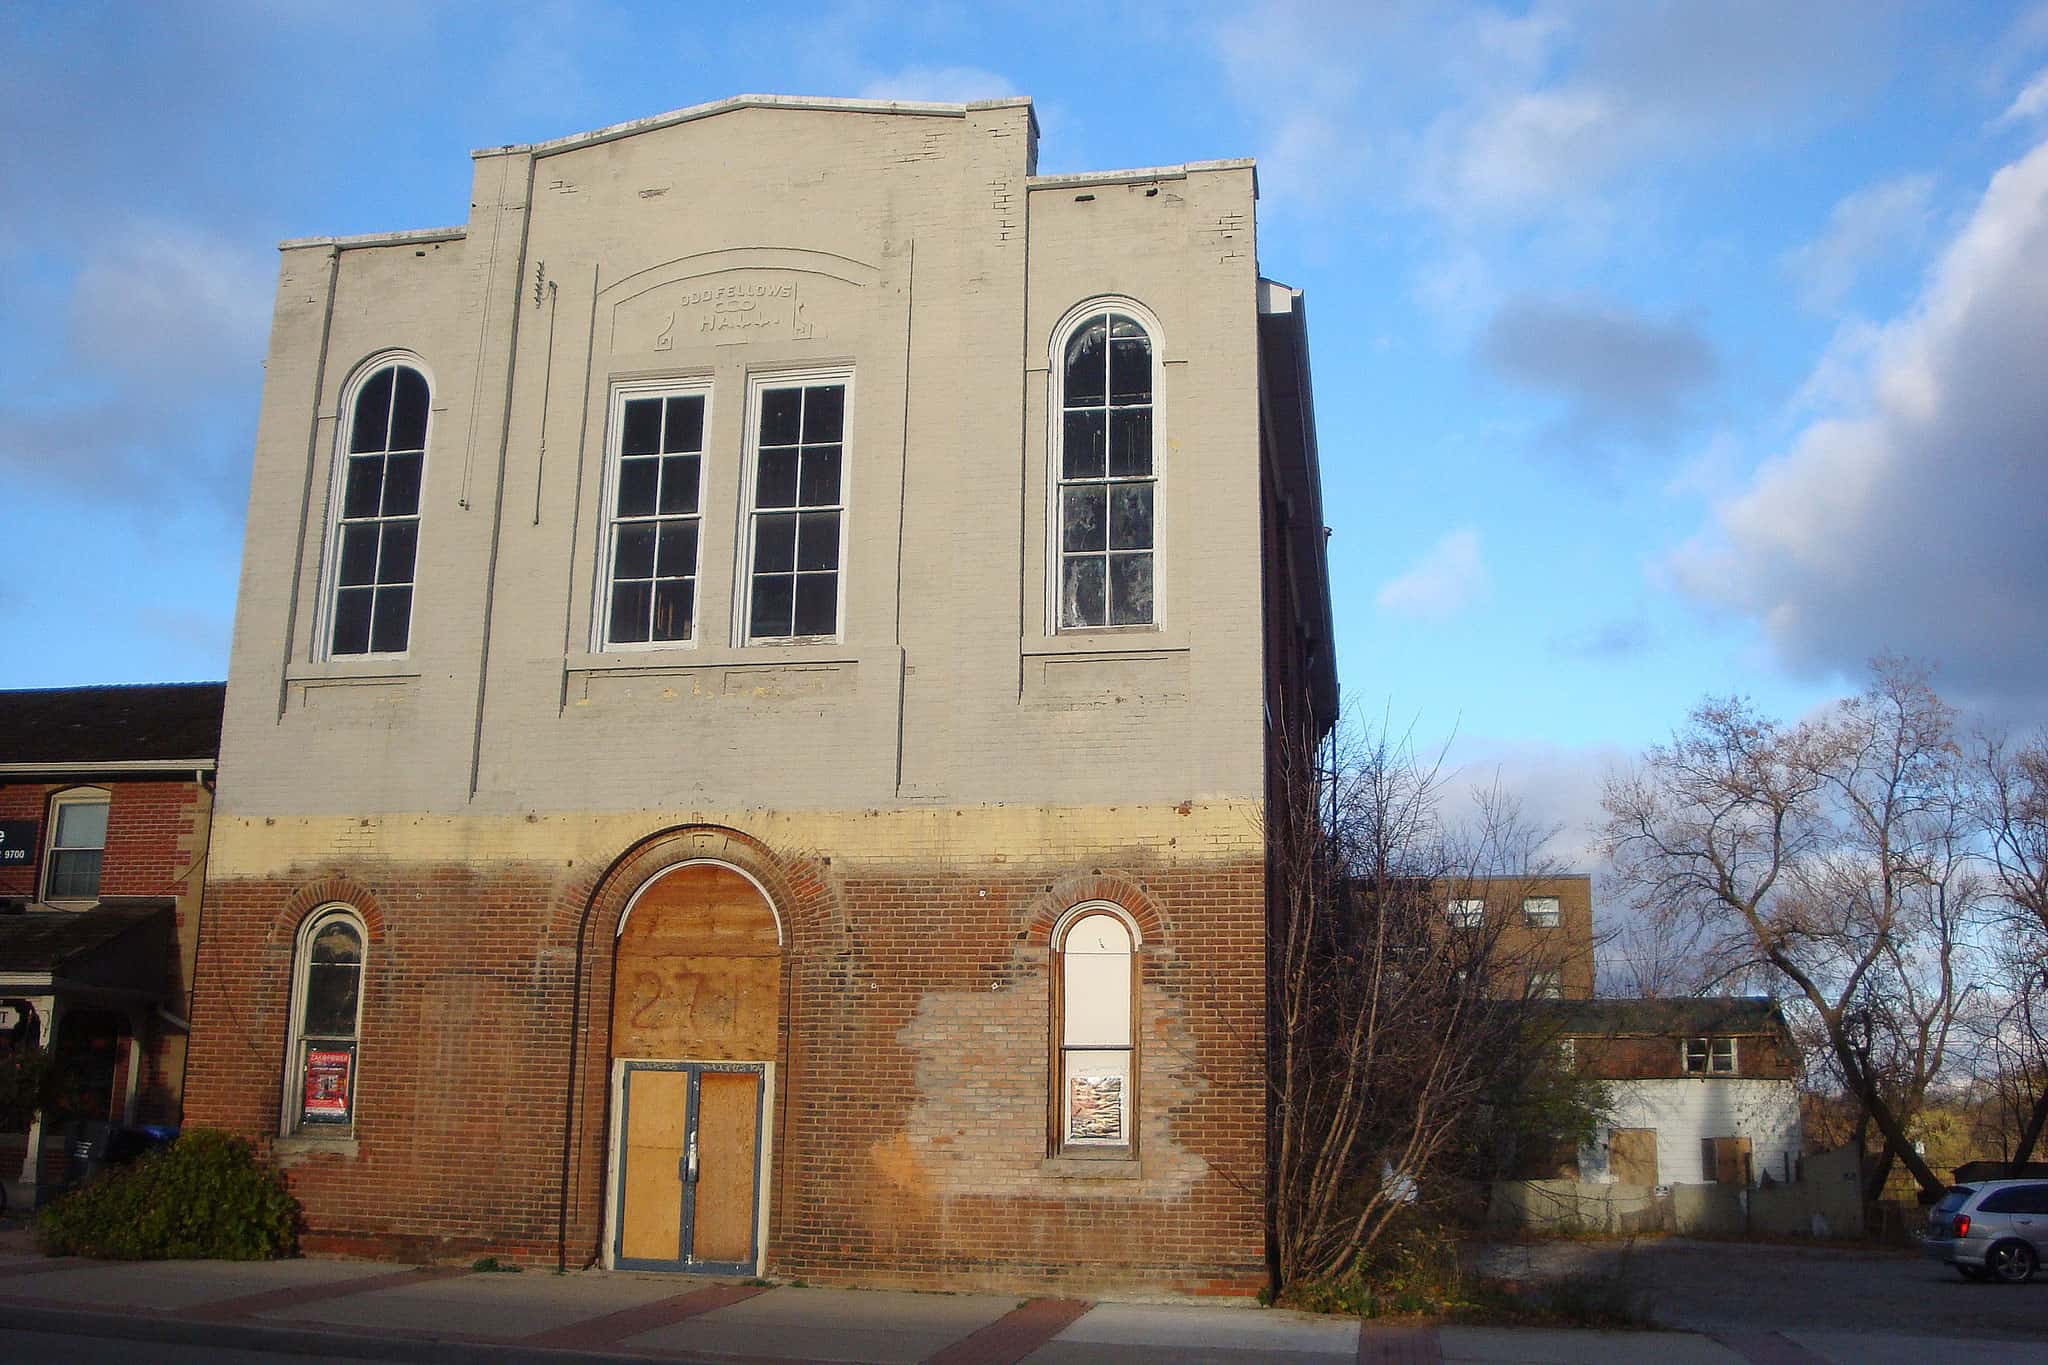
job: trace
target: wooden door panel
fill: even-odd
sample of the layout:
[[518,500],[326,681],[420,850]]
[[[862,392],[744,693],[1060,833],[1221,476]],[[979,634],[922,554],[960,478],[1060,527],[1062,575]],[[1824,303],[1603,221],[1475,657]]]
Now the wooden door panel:
[[742,1263],[753,1260],[760,1075],[749,1072],[706,1071],[701,1074],[697,1120],[698,1167],[691,1244],[691,1259],[701,1262]]
[[686,1145],[688,1073],[683,1071],[637,1070],[627,1072],[622,1206],[619,1251],[622,1260],[678,1261],[682,1256],[681,1235],[683,1188],[679,1167]]
[[1659,1184],[1656,1133],[1655,1129],[1615,1129],[1610,1134],[1609,1171],[1618,1183],[1653,1186]]

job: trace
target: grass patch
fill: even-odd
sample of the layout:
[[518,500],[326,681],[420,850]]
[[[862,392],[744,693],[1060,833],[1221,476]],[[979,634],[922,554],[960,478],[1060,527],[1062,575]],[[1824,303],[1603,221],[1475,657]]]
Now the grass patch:
[[486,1255],[473,1262],[471,1268],[474,1273],[522,1273],[522,1267],[513,1263],[500,1261],[495,1255]]

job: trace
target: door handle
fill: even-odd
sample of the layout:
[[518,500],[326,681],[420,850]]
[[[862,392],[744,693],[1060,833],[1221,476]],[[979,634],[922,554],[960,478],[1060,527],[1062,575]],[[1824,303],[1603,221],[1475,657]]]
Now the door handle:
[[681,1174],[685,1183],[692,1184],[696,1183],[698,1178],[698,1149],[696,1137],[693,1132],[689,1140]]

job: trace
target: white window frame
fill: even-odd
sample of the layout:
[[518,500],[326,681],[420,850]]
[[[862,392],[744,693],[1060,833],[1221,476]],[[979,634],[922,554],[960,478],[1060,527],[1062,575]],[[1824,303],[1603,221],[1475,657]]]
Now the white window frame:
[[1485,919],[1486,903],[1483,898],[1464,898],[1454,897],[1447,900],[1445,913],[1447,922],[1453,929],[1476,929],[1483,926]]
[[[714,390],[712,377],[704,375],[616,383],[612,388],[606,426],[604,475],[600,492],[599,560],[594,581],[590,640],[592,652],[644,652],[697,648],[704,616],[704,534],[706,491],[709,486]],[[694,585],[692,630],[687,638],[676,640],[613,643],[608,640],[617,530],[616,498],[621,474],[624,408],[629,399],[701,395],[704,409],[698,476],[696,560],[692,576]],[[657,512],[654,520],[678,520],[682,518],[661,518]]]
[[[325,661],[357,662],[407,659],[416,624],[424,546],[427,475],[434,440],[436,377],[419,355],[405,350],[386,350],[362,361],[342,389],[336,415],[320,572],[317,621],[313,638],[316,658]],[[356,404],[363,386],[389,366],[402,366],[416,371],[427,386],[427,418],[422,437],[419,504],[413,516],[416,529],[412,589],[406,629],[407,648],[401,651],[334,654],[333,633],[340,586],[339,579],[345,490]]]
[[1561,898],[1556,896],[1529,896],[1522,899],[1522,915],[1525,928],[1555,928],[1561,926]]
[[[1051,1019],[1050,1023],[1049,1150],[1054,1156],[1136,1157],[1139,1148],[1141,1082],[1142,936],[1133,917],[1122,906],[1110,901],[1092,900],[1071,907],[1056,922],[1049,937]],[[1067,1121],[1067,1055],[1070,1049],[1066,1036],[1065,1006],[1067,941],[1075,926],[1095,915],[1105,915],[1119,922],[1128,936],[1130,967],[1128,1045],[1122,1049],[1075,1044],[1071,1051],[1125,1051],[1124,1135],[1121,1141],[1069,1137]]]
[[[66,909],[85,909],[99,902],[98,888],[105,875],[104,856],[107,834],[111,832],[111,814],[112,794],[108,789],[96,787],[73,787],[55,794],[49,801],[46,814],[47,827],[43,836],[42,863],[38,878],[39,901],[44,904]],[[103,858],[95,882],[95,893],[89,897],[59,897],[51,895],[51,880],[55,869],[56,855],[62,852],[86,851],[91,845],[58,845],[61,810],[67,807],[99,805],[107,808],[108,823],[98,848]]]
[[[1163,630],[1167,621],[1165,519],[1168,491],[1164,389],[1166,354],[1165,334],[1155,312],[1126,295],[1099,295],[1082,301],[1064,315],[1051,334],[1048,352],[1047,400],[1048,460],[1046,471],[1046,578],[1045,607],[1048,634],[1105,633],[1153,633]],[[1061,509],[1065,462],[1066,350],[1075,332],[1097,318],[1110,312],[1129,317],[1145,330],[1150,347],[1152,378],[1150,408],[1152,416],[1151,484],[1153,488],[1152,611],[1150,622],[1116,625],[1064,625],[1061,617],[1064,555]]]
[[[853,365],[762,370],[748,374],[743,422],[740,519],[733,587],[730,641],[735,647],[804,645],[843,641],[847,634],[847,590],[855,435],[856,389]],[[754,637],[751,631],[751,616],[756,528],[761,511],[756,504],[761,404],[766,390],[782,388],[834,385],[844,386],[840,463],[838,564],[836,569],[835,630],[829,634]]]
[[1682,1050],[1682,1063],[1686,1075],[1739,1075],[1739,1057],[1737,1041],[1733,1036],[1693,1037],[1686,1041]]
[[[361,1107],[362,1020],[370,967],[370,937],[364,920],[352,907],[338,903],[321,906],[304,918],[295,940],[283,1094],[281,1098],[280,1132],[285,1135],[353,1137]],[[356,932],[361,949],[353,1027],[349,1087],[349,1117],[345,1123],[308,1123],[303,1121],[303,1099],[305,1080],[305,1049],[304,1016],[314,941],[322,928],[338,920],[347,924]]]
[[1564,999],[1562,972],[1555,968],[1540,968],[1529,971],[1527,999]]

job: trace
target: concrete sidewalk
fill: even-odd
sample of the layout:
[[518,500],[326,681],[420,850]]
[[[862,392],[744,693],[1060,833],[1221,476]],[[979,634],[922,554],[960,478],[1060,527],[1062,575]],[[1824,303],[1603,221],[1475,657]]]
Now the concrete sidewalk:
[[351,1359],[522,1362],[585,1360],[822,1361],[1007,1365],[1011,1362],[1290,1362],[1559,1362],[1657,1360],[1660,1365],[1719,1365],[1723,1362],[1974,1362],[1973,1344],[2010,1354],[2010,1345],[1853,1337],[1798,1341],[1778,1333],[1716,1339],[1697,1334],[1381,1325],[1286,1311],[1197,1304],[1145,1304],[773,1286],[624,1273],[486,1273],[341,1260],[122,1263],[43,1259],[12,1235],[0,1240],[0,1322],[51,1349],[23,1359],[66,1359],[68,1341],[87,1338]]

